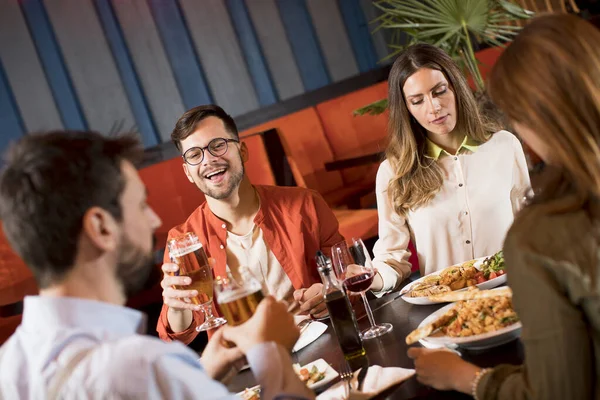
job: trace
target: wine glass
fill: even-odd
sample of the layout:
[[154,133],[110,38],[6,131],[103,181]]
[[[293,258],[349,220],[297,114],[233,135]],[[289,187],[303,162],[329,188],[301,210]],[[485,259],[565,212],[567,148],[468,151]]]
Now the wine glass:
[[204,331],[216,328],[227,323],[226,319],[213,316],[213,272],[204,249],[197,236],[193,232],[188,232],[178,237],[171,239],[168,244],[169,253],[171,260],[179,266],[179,270],[173,274],[183,276],[188,276],[192,279],[190,285],[186,286],[175,286],[176,289],[183,290],[195,290],[199,293],[191,299],[192,304],[200,305],[205,317],[204,323],[196,328],[197,331]]
[[376,324],[369,304],[366,296],[366,292],[372,284],[376,272],[372,266],[371,258],[362,240],[353,238],[350,247],[345,241],[336,244],[332,246],[332,260],[335,267],[337,276],[343,283],[346,290],[355,293],[360,293],[364,303],[365,308],[370,324],[369,328],[361,332],[361,339],[369,339],[378,337],[390,332],[393,328],[392,324],[386,323]]

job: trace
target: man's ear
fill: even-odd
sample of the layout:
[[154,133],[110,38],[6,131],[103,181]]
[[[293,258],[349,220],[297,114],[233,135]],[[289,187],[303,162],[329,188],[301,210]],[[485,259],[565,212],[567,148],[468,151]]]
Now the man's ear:
[[105,210],[99,207],[92,207],[84,214],[82,234],[86,236],[89,241],[99,249],[106,252],[114,251],[118,247],[120,238],[120,230],[117,222],[113,216]]
[[182,165],[184,172],[186,176],[191,183],[195,183],[188,168],[189,168],[188,164],[184,162]]
[[242,160],[244,163],[248,161],[249,157],[249,153],[248,148],[245,142],[240,142],[240,152]]

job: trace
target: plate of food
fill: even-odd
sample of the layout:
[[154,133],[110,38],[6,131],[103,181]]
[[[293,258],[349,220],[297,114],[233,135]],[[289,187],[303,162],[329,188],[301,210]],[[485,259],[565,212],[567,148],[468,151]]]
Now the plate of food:
[[[338,372],[331,367],[324,359],[319,359],[302,366],[298,364],[293,364],[294,370],[302,382],[306,384],[309,389],[315,390],[328,384],[339,376]],[[260,400],[261,387],[258,385],[251,388],[247,388],[243,391],[236,394],[244,400]]]
[[298,364],[293,365],[294,369],[301,380],[306,383],[308,388],[314,390],[326,385],[339,376],[338,372],[331,367],[324,359],[318,359],[302,367]]
[[422,305],[429,305],[438,303],[441,301],[433,301],[430,297],[448,292],[455,291],[464,290],[470,287],[476,287],[482,290],[490,289],[506,283],[506,275],[504,269],[504,260],[502,250],[497,253],[488,257],[484,257],[451,266],[442,270],[425,276],[415,281],[404,289],[400,294],[403,300],[413,304]]
[[498,346],[518,338],[522,327],[518,317],[512,306],[512,291],[507,287],[488,290],[482,290],[474,289],[458,293],[451,293],[440,295],[438,297],[447,297],[451,301],[457,299],[456,303],[448,304],[430,315],[419,324],[418,328],[409,334],[406,338],[406,344],[412,344],[418,341],[424,345],[445,346],[455,346],[477,350]]
[[260,396],[261,390],[260,385],[258,385],[251,388],[246,388],[244,391],[237,393],[237,396],[242,398],[244,400],[260,400]]

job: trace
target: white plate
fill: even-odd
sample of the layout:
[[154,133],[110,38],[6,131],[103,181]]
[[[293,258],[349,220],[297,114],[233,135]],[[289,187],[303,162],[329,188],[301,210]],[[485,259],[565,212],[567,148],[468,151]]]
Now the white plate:
[[[257,385],[251,388],[248,388],[248,390],[252,390],[253,391],[257,389],[260,389],[260,385]],[[238,397],[242,397],[244,392],[243,390],[242,392],[240,392],[236,394]]]
[[[480,290],[484,290],[491,289],[506,283],[507,279],[505,274],[497,277],[476,285]],[[419,305],[429,305],[443,303],[430,300],[428,297],[409,297],[405,295],[401,295],[402,299],[409,303]],[[442,271],[438,271],[420,278],[411,283],[409,287],[402,289],[404,290],[408,290],[416,284],[422,282],[426,278],[431,275],[438,275]],[[483,262],[487,257],[483,257],[475,260],[475,263],[472,265],[479,271]],[[465,263],[465,262],[454,265],[448,268],[458,267]],[[467,290],[467,288],[464,288],[457,291]]]
[[295,352],[300,350],[316,340],[326,331],[328,326],[326,324],[316,321],[312,321],[300,336],[294,347],[292,351]]
[[[339,373],[330,366],[324,359],[319,359],[307,364],[300,368],[306,368],[310,370],[315,365],[319,371],[326,373],[323,379],[307,386],[310,390],[315,390],[326,385],[338,377]],[[258,385],[248,389],[251,390],[260,389],[260,385]],[[237,393],[237,396],[241,397],[244,391]]]
[[[477,350],[485,349],[498,346],[512,341],[520,336],[522,325],[520,321],[516,323],[496,331],[465,337],[458,337],[440,336],[428,337],[419,341],[425,347],[453,346],[457,346],[468,349]],[[444,314],[456,304],[452,303],[447,305],[432,313],[419,324],[419,328],[432,322]]]
[[323,379],[307,386],[309,389],[314,390],[326,385],[332,381],[339,376],[338,372],[331,367],[324,359],[319,359],[307,364],[300,368],[306,368],[310,371],[313,366],[316,366],[319,371],[326,373]]

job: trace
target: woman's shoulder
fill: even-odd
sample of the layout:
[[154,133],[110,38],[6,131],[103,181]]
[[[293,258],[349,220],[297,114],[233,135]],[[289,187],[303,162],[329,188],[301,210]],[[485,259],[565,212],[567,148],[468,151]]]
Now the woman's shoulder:
[[596,240],[591,240],[595,235],[595,225],[586,211],[580,208],[562,212],[555,212],[557,202],[570,201],[569,197],[542,204],[536,204],[525,207],[517,216],[506,237],[505,247],[509,247],[526,250],[531,252],[548,256],[554,259],[564,259],[571,252],[577,253],[590,246],[595,246]]
[[493,143],[497,145],[500,144],[500,145],[513,146],[517,143],[520,143],[518,138],[514,134],[509,131],[505,130],[501,130],[494,133],[486,144],[491,144]]
[[393,178],[394,174],[392,166],[389,160],[385,159],[380,165],[377,172],[375,182],[377,191],[387,190],[389,183]]
[[378,179],[383,178],[391,178],[394,174],[393,170],[392,165],[389,160],[389,159],[386,158],[379,166],[377,173],[377,177]]

